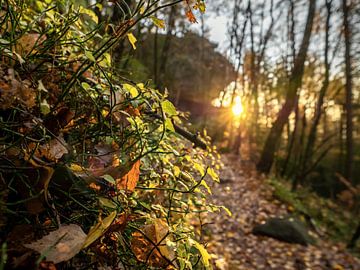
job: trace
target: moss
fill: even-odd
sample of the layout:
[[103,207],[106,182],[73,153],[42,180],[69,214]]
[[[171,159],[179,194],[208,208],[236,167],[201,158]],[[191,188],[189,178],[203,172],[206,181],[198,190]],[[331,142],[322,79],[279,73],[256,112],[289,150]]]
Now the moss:
[[290,206],[294,209],[294,214],[300,216],[310,217],[315,225],[321,229],[326,231],[327,235],[333,240],[347,243],[352,235],[354,228],[356,228],[356,218],[354,214],[345,209],[344,209],[337,205],[331,200],[320,197],[313,192],[303,188],[299,188],[296,192],[292,192],[289,183],[278,179],[273,178],[268,180],[268,183],[274,188],[273,196],[282,202]]

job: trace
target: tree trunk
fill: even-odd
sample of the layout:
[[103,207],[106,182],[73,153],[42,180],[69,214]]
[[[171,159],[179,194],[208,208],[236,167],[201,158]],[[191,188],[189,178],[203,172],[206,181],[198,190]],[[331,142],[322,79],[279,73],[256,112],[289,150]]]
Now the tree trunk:
[[272,127],[268,136],[264,147],[262,153],[260,160],[257,165],[257,168],[260,172],[269,173],[273,163],[275,154],[280,140],[283,128],[287,121],[294,107],[298,90],[301,85],[302,81],[302,77],[304,72],[304,65],[310,40],[314,17],[316,6],[316,0],[310,0],[309,8],[308,13],[306,25],[302,42],[300,48],[299,52],[295,60],[294,67],[290,76],[289,83],[289,88],[287,92],[286,100],[275,121]]
[[[305,148],[304,157],[301,167],[302,174],[304,174],[307,169],[313,155],[313,151],[315,143],[317,131],[317,128],[319,124],[322,113],[324,100],[325,95],[329,85],[329,75],[330,65],[328,57],[329,47],[329,40],[330,20],[331,16],[332,0],[327,0],[326,2],[327,14],[325,30],[325,39],[324,58],[325,70],[324,79],[319,95],[318,100],[316,105],[314,118],[311,126],[309,135],[307,143]],[[299,178],[302,178],[301,174]]]
[[346,91],[346,99],[345,103],[346,115],[346,153],[345,172],[345,176],[350,182],[352,179],[353,157],[353,124],[352,119],[353,115],[352,108],[352,82],[351,59],[351,31],[349,23],[349,8],[347,4],[347,0],[343,0],[342,6],[343,12],[343,21],[345,44],[345,71],[346,83],[345,87]]

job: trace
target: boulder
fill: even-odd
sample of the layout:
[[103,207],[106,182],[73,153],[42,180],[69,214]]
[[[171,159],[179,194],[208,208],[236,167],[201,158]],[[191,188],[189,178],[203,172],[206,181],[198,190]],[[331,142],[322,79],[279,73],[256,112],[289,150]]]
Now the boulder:
[[306,226],[300,221],[293,218],[285,219],[287,218],[270,218],[263,224],[257,225],[253,228],[252,233],[256,235],[261,235],[271,237],[285,242],[292,243],[300,244],[305,246],[309,244],[313,244],[315,241],[308,233]]

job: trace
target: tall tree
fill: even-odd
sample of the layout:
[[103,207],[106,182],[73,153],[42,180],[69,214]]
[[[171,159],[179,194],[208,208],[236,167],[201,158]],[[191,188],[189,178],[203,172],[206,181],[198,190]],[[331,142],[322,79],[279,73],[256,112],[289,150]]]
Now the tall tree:
[[278,114],[277,118],[273,124],[269,134],[268,134],[266,142],[262,152],[260,160],[257,165],[257,169],[262,172],[267,173],[269,172],[273,163],[275,154],[282,134],[283,128],[287,121],[289,116],[293,110],[296,102],[297,93],[302,83],[302,79],[304,71],[304,65],[311,36],[316,6],[316,0],[310,0],[305,30],[298,54],[295,60],[294,65],[289,80],[289,84],[285,102]]
[[[330,61],[329,60],[329,42],[330,26],[330,22],[332,11],[332,0],[326,0],[326,6],[327,14],[325,28],[325,36],[324,59],[324,63],[325,67],[324,78],[317,101],[315,109],[314,117],[311,126],[307,142],[305,149],[303,160],[301,167],[301,173],[300,178],[304,178],[307,173],[310,161],[312,156],[316,138],[317,130],[323,110],[323,106],[325,95],[329,86]],[[296,180],[294,188],[296,188],[297,180]]]
[[351,29],[349,23],[349,11],[350,9],[347,0],[342,0],[343,21],[343,25],[345,44],[345,76],[346,82],[345,86],[346,98],[345,102],[346,120],[346,152],[345,175],[346,178],[351,181],[352,176],[353,162],[353,128],[352,93],[352,81],[351,58]]

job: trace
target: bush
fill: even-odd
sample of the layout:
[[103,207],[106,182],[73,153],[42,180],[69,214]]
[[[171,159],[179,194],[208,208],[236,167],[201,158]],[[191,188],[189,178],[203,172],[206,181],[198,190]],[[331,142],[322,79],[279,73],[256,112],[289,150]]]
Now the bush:
[[[96,268],[101,265],[116,268],[174,268],[185,269],[203,266],[210,269],[209,256],[203,246],[197,241],[201,228],[201,214],[219,209],[206,203],[206,194],[210,192],[207,180],[219,180],[216,171],[219,167],[218,154],[209,146],[204,150],[194,149],[192,144],[175,133],[181,123],[179,113],[166,97],[145,83],[134,82],[118,75],[111,65],[111,50],[118,41],[126,38],[135,47],[135,38],[130,32],[139,20],[150,17],[156,6],[140,1],[129,16],[116,25],[105,22],[100,23],[93,9],[81,5],[75,6],[66,1],[1,1],[0,50],[1,54],[0,75],[0,161],[0,220],[2,248],[1,265],[6,263],[9,268],[49,267],[49,261],[60,263],[58,267]],[[40,257],[30,255],[32,250],[42,253]],[[33,242],[51,231],[39,242]],[[97,5],[97,9],[107,8]]]

